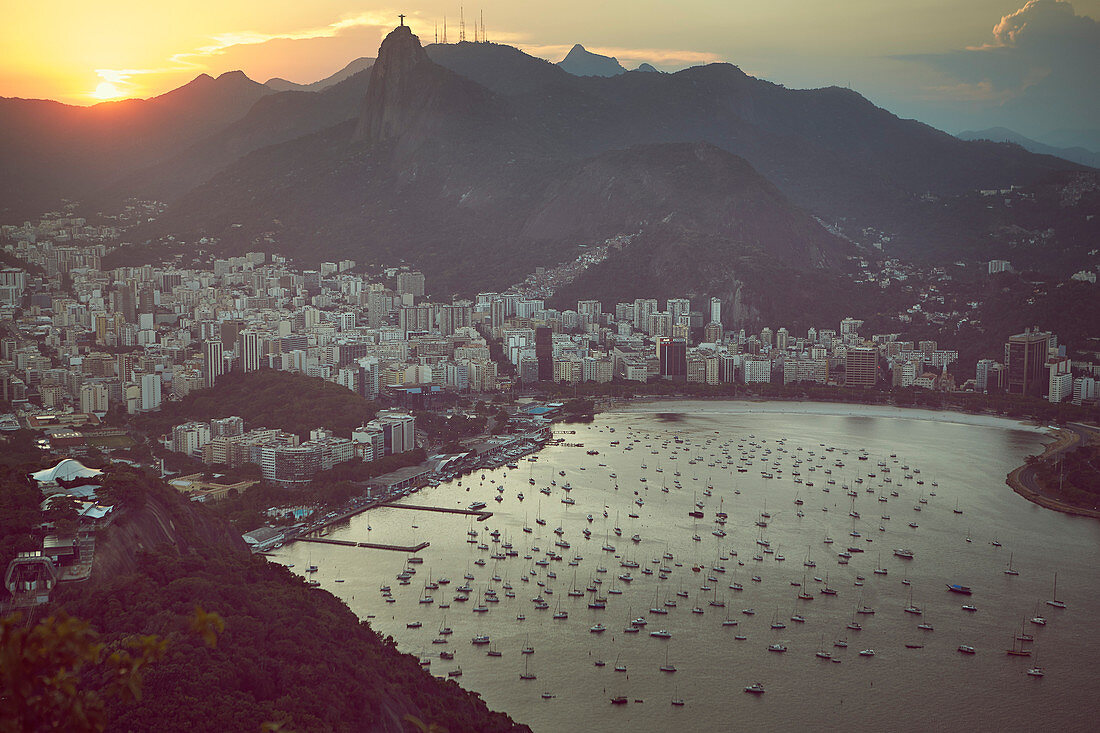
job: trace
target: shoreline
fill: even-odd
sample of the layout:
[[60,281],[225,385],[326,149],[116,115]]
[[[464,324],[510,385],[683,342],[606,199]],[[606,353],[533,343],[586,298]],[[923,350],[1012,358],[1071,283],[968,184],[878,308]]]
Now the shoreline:
[[[1056,453],[1069,450],[1087,442],[1077,430],[1040,424],[999,415],[887,405],[870,405],[859,403],[793,400],[697,398],[689,399],[675,397],[648,396],[614,401],[608,411],[623,413],[638,412],[656,412],[661,404],[671,402],[720,402],[727,405],[740,402],[742,409],[713,410],[725,414],[790,414],[875,417],[880,418],[909,419],[1016,430],[1053,436],[1054,440],[1046,444],[1038,460],[1043,460]],[[1071,505],[1026,487],[1021,476],[1030,466],[1026,462],[1007,474],[1005,483],[1017,494],[1038,506],[1068,515],[1100,519],[1100,510]],[[1093,440],[1100,436],[1095,430],[1089,430]]]
[[[1027,500],[1042,507],[1069,515],[1100,519],[1100,510],[1080,507],[1060,501],[1025,486],[1022,477],[1025,471],[1033,468],[1026,462],[1006,475],[1006,483],[1013,491]],[[1092,441],[1082,441],[1082,433],[1067,429],[1058,429],[1055,433],[1055,440],[1045,446],[1044,451],[1038,456],[1038,460],[1042,461],[1057,453],[1070,450]],[[1096,431],[1090,431],[1091,437],[1096,438]]]
[[741,410],[720,410],[724,414],[795,414],[845,416],[859,416],[919,420],[977,426],[994,427],[1048,434],[1052,428],[1047,425],[996,414],[957,411],[948,409],[938,410],[919,407],[834,401],[726,398],[708,398],[645,396],[633,398],[616,398],[612,403],[604,403],[608,412],[643,412],[636,407],[671,402],[714,402],[726,405],[741,404],[745,408]]

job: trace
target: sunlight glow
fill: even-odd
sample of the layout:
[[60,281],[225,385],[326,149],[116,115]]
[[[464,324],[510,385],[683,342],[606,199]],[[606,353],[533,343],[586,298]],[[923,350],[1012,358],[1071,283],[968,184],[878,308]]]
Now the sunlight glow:
[[103,101],[117,99],[124,96],[124,92],[119,89],[116,85],[108,81],[104,81],[99,83],[94,92],[89,95],[94,98]]

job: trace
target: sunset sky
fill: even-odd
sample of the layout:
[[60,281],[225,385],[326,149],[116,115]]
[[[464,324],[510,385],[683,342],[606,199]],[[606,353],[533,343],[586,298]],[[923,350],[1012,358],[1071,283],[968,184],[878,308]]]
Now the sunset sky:
[[[912,0],[903,3],[878,0],[709,0],[525,3],[490,0],[465,7],[468,39],[472,40],[474,20],[483,12],[489,41],[511,44],[552,61],[559,61],[575,42],[616,57],[630,68],[645,60],[666,71],[713,61],[728,61],[757,76],[792,87],[848,85],[899,115],[918,118],[950,131],[1001,124],[1035,136],[1061,128],[1100,128],[1100,0]],[[58,0],[45,3],[7,3],[0,31],[0,95],[54,99],[73,104],[90,104],[103,99],[152,96],[179,86],[199,74],[239,69],[261,83],[274,76],[307,83],[334,72],[358,56],[374,56],[380,41],[402,11],[424,44],[432,42],[446,15],[449,41],[458,41],[459,3],[427,1],[405,6],[343,0],[314,0],[308,3],[273,0],[165,0],[153,3],[130,0],[99,0],[93,3]]]

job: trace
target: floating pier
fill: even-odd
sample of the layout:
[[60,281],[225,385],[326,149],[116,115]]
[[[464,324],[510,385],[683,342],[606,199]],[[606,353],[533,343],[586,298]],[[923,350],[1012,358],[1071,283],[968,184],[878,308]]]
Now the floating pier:
[[297,537],[294,541],[306,542],[362,548],[387,550],[411,553],[415,553],[428,547],[430,543],[425,541],[413,546],[407,546],[344,540],[319,537]]
[[475,510],[417,505],[405,504],[393,502],[382,502],[380,506],[405,509],[475,516],[479,522],[483,522],[493,516],[493,512],[484,510]]

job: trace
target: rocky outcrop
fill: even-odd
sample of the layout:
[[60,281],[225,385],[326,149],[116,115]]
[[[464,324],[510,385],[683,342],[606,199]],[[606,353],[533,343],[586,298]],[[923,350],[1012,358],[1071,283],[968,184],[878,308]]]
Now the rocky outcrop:
[[105,580],[137,571],[139,556],[144,552],[167,551],[180,555],[188,555],[213,548],[219,553],[243,556],[249,553],[247,545],[233,527],[203,506],[169,494],[150,493],[140,508],[122,508],[109,526],[97,532],[95,555],[92,568],[93,581]]

